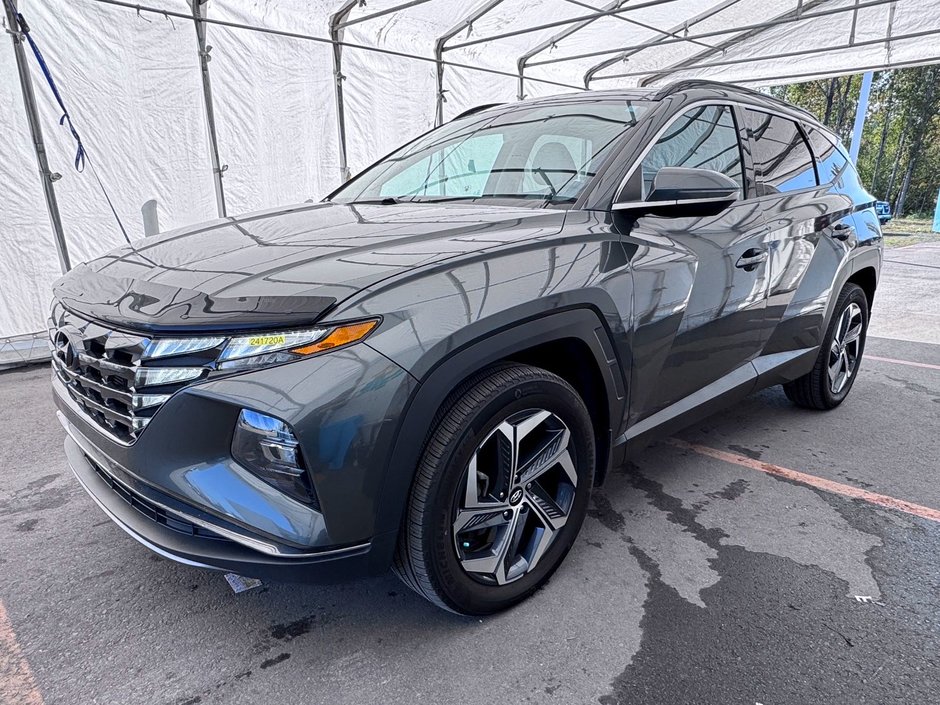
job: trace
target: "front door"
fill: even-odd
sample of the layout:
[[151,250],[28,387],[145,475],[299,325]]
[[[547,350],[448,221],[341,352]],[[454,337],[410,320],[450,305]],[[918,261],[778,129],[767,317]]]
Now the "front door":
[[[632,422],[640,421],[674,405],[677,412],[706,400],[709,394],[735,390],[746,394],[754,377],[749,362],[759,354],[768,280],[767,229],[759,202],[746,175],[751,172],[741,147],[741,134],[734,110],[730,105],[702,105],[683,112],[670,123],[641,161],[642,179],[633,178],[645,198],[657,170],[669,166],[708,168],[723,173],[740,183],[740,198],[719,215],[699,218],[640,217],[623,241],[638,248],[633,258],[636,299],[634,303],[634,359],[644,361],[634,367],[631,401]],[[690,397],[711,384],[702,399]]]

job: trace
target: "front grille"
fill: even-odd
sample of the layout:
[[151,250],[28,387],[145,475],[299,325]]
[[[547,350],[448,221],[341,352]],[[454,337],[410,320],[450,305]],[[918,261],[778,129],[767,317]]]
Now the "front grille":
[[230,540],[206,528],[199,526],[168,512],[161,507],[151,502],[112,476],[86,455],[86,458],[95,470],[99,477],[122,499],[130,506],[149,519],[179,533],[201,538],[208,538],[223,541]]
[[[115,330],[82,318],[56,304],[53,309],[49,332],[53,371],[84,414],[115,439],[126,444],[133,443],[160,408],[175,392],[206,377],[210,370],[205,365],[214,359],[218,350],[209,350],[157,360],[146,359],[146,353],[152,341],[151,337]],[[178,377],[169,381],[153,378],[154,374],[164,374],[167,369]]]

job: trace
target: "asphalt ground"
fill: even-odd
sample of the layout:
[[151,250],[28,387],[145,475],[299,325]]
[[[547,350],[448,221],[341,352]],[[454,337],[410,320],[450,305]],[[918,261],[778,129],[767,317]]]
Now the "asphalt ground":
[[636,455],[594,493],[590,513],[572,554],[544,590],[508,613],[481,620],[446,615],[414,595],[392,576],[326,587],[271,584],[235,595],[221,575],[178,565],[152,554],[115,527],[80,489],[65,464],[48,385],[49,369],[37,367],[0,374],[0,703],[58,704],[379,703],[475,703],[730,704],[940,703],[940,296],[940,244],[889,250],[859,378],[846,403],[829,413],[794,408],[776,387]]

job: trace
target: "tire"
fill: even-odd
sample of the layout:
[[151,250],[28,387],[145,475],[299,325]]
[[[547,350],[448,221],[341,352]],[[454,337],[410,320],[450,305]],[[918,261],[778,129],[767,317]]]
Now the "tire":
[[[817,359],[811,372],[782,386],[786,395],[797,406],[819,410],[833,409],[843,402],[853,386],[863,355],[869,317],[868,301],[864,291],[857,285],[848,282],[840,293]],[[854,343],[843,344],[849,332],[855,330],[853,322],[859,319],[860,328]],[[843,380],[837,373],[834,381],[829,374],[837,362],[847,373]],[[846,356],[844,367],[840,359],[844,350]],[[845,328],[847,317],[849,328]]]
[[[592,421],[584,402],[568,382],[544,369],[514,363],[481,371],[456,389],[433,422],[417,470],[392,569],[407,585],[436,606],[462,615],[487,615],[503,610],[527,598],[550,578],[573,544],[585,516],[595,469],[595,448]],[[471,464],[476,471],[471,482]]]

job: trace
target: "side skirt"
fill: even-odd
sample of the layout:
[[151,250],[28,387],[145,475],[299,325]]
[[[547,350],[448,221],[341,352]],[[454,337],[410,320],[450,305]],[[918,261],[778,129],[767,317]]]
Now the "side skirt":
[[814,364],[819,348],[812,347],[761,356],[743,365],[694,393],[647,417],[632,425],[615,441],[614,462],[620,464],[628,452],[637,450],[660,438],[667,437],[743,399],[754,391],[795,379],[810,371]]

